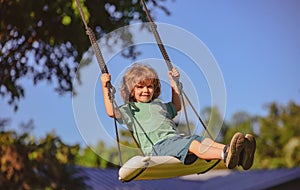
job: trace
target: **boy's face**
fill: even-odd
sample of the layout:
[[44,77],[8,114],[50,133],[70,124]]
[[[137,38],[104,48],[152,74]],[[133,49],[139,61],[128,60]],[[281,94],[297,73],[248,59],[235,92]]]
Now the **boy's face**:
[[148,84],[144,83],[138,83],[134,88],[134,96],[136,100],[136,102],[139,102],[146,103],[151,101],[154,93],[154,85],[151,83]]

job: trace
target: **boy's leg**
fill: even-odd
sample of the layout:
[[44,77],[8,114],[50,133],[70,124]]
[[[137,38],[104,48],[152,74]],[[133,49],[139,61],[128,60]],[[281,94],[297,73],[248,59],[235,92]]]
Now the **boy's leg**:
[[245,147],[243,151],[241,153],[240,158],[239,165],[241,165],[244,170],[247,170],[251,168],[253,164],[255,151],[256,149],[256,142],[254,137],[250,134],[246,134],[245,139]]
[[202,146],[200,148],[200,152],[204,152],[208,150],[207,149],[212,147],[215,148],[222,150],[224,149],[225,145],[220,143],[216,142],[209,138],[205,138],[201,143]]
[[[198,157],[202,159],[208,160],[219,159],[224,159],[225,164],[227,168],[232,169],[236,167],[239,163],[240,157],[240,155],[245,146],[245,138],[243,134],[238,132],[232,138],[230,144],[225,146],[225,145],[215,142],[210,139],[204,139],[202,143],[198,141],[194,140],[191,144],[188,151],[194,154]],[[222,157],[223,152],[224,153],[224,157]]]
[[202,142],[200,142],[196,140],[192,141],[191,145],[190,143],[189,152],[190,152],[196,155],[198,158],[207,160],[222,159],[222,153],[225,146],[225,145],[214,142],[213,141],[209,139],[206,139]]

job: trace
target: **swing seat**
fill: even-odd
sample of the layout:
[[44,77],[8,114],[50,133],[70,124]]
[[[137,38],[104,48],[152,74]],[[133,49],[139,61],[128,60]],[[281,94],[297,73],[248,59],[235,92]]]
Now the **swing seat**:
[[220,160],[215,160],[207,161],[202,159],[198,159],[193,163],[189,165],[184,165],[181,161],[174,157],[170,156],[145,156],[147,157],[139,156],[135,156],[130,159],[120,168],[119,173],[119,180],[123,182],[128,182],[132,180],[147,180],[167,178],[171,178],[176,177],[193,174],[200,174],[204,173],[208,171],[218,164]]

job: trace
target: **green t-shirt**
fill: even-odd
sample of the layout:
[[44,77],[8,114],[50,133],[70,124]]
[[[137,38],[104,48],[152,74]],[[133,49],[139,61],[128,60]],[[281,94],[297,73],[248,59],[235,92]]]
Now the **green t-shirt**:
[[172,102],[166,103],[161,102],[161,101],[157,99],[149,103],[128,103],[120,107],[120,112],[121,110],[123,120],[121,119],[117,120],[122,124],[125,123],[129,130],[133,131],[134,136],[140,145],[145,154],[147,155],[151,154],[153,145],[154,145],[158,142],[167,138],[172,137],[177,135],[174,121],[172,120],[177,114],[176,108]]

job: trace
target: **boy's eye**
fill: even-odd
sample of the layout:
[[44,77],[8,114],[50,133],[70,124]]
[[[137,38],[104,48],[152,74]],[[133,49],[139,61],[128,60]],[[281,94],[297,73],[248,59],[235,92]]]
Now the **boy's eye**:
[[148,86],[144,85],[135,85],[137,86],[135,87],[140,89],[145,87],[150,88],[154,88],[154,85],[150,84],[152,85],[146,85]]

